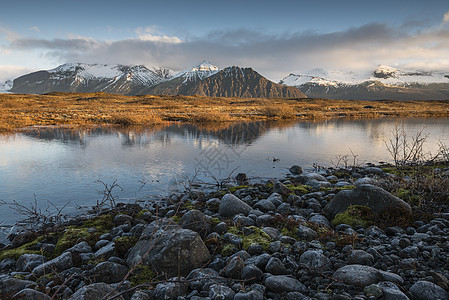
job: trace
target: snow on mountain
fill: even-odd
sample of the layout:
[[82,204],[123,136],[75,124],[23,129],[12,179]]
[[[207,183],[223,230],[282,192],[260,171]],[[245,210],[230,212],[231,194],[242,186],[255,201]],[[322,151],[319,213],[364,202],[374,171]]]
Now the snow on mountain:
[[297,87],[306,84],[314,84],[326,86],[349,85],[356,85],[371,81],[376,81],[385,85],[402,87],[414,84],[418,84],[425,85],[433,83],[449,83],[449,72],[433,72],[421,71],[401,70],[387,66],[381,65],[372,72],[357,73],[348,71],[334,70],[326,71],[322,69],[315,69],[310,71],[304,72],[291,73],[280,81],[281,84]]
[[3,82],[0,82],[0,93],[9,93],[9,90],[12,88],[13,84],[12,80],[7,80]]
[[191,81],[202,80],[219,72],[221,70],[216,66],[212,65],[211,63],[207,61],[203,61],[198,65],[188,69],[184,70],[172,77],[175,78],[179,78],[179,77],[183,78],[183,82]]

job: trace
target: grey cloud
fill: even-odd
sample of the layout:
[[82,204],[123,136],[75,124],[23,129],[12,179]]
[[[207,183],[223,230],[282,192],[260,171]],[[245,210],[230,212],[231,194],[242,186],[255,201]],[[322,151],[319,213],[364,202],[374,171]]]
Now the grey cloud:
[[279,79],[293,71],[304,70],[321,67],[326,69],[330,68],[351,69],[372,68],[379,64],[393,64],[412,59],[422,64],[436,65],[440,62],[449,68],[449,63],[444,60],[449,52],[449,29],[440,29],[411,33],[405,29],[405,25],[398,27],[390,27],[381,23],[372,23],[364,26],[351,28],[347,30],[330,33],[304,32],[276,35],[243,29],[232,31],[214,31],[204,37],[195,37],[189,38],[178,44],[164,43],[133,38],[124,40],[107,42],[90,39],[59,39],[49,40],[27,39],[16,39],[9,46],[14,49],[28,50],[41,49],[48,57],[57,58],[55,63],[70,62],[139,64],[168,67],[179,70],[206,59],[221,67],[233,65],[250,66],[271,79]]

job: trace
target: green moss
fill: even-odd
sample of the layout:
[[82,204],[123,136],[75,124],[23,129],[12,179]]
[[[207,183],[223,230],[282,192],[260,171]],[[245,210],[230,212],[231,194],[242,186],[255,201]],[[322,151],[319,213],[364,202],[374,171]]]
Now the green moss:
[[21,255],[26,254],[42,254],[42,252],[37,250],[31,250],[31,247],[32,248],[44,238],[42,237],[38,237],[33,241],[25,244],[17,248],[0,251],[0,261],[6,258],[12,258],[17,260]]
[[125,257],[125,254],[126,256],[128,250],[136,244],[138,240],[137,237],[131,236],[125,236],[114,239],[115,249],[119,257]]
[[99,236],[100,236],[101,232],[95,231],[97,232],[88,232],[88,228],[80,228],[68,227],[64,231],[56,244],[54,252],[54,256],[58,256],[64,251],[69,248],[70,248],[81,241],[86,241],[92,248],[98,240]]
[[227,257],[232,255],[234,253],[238,251],[240,249],[237,249],[235,245],[228,243],[227,243],[222,246],[221,254],[223,257]]
[[173,215],[173,222],[178,223],[180,222],[181,218],[179,215],[175,215],[174,217]]
[[274,187],[274,183],[270,182],[269,181],[266,185],[265,183],[265,187],[268,189],[272,189]]
[[374,212],[369,207],[365,206],[357,205],[353,205],[355,206],[350,206],[343,212],[337,214],[332,222],[333,225],[344,224],[350,225],[352,227],[360,225],[364,227],[370,226],[370,225],[374,224],[375,216]]
[[296,239],[298,238],[296,230],[292,228],[283,227],[280,231],[283,236],[288,236],[293,238]]
[[156,276],[155,272],[153,272],[149,266],[143,265],[139,265],[133,272],[131,276],[129,278],[130,283],[131,282],[132,286],[136,286],[144,283],[151,282]]
[[339,178],[349,178],[350,176],[351,175],[347,172],[341,171],[337,171],[333,173],[333,175]]
[[142,209],[142,210],[138,212],[135,216],[135,218],[142,219],[144,214],[147,212],[148,212],[150,211],[146,209]]
[[395,195],[400,198],[407,202],[411,203],[413,205],[419,205],[422,200],[422,196],[414,194],[413,193],[410,189],[399,188],[395,194]]
[[299,195],[303,195],[309,193],[312,189],[313,188],[307,185],[300,185],[296,186],[291,184],[287,184],[286,186],[291,192],[296,194]]
[[97,217],[91,219],[84,222],[81,228],[92,228],[92,227],[96,228],[98,233],[102,234],[108,232],[114,227],[113,218],[115,216],[107,214],[109,215],[101,215]]
[[354,185],[347,185],[345,186],[336,188],[335,191],[338,192],[344,190],[352,190],[356,188]]
[[239,185],[241,186],[229,187],[228,189],[230,193],[234,193],[238,190],[246,188],[247,188],[251,187],[247,185]]
[[213,227],[219,224],[220,223],[222,222],[217,218],[211,218],[210,223],[211,221],[211,226]]

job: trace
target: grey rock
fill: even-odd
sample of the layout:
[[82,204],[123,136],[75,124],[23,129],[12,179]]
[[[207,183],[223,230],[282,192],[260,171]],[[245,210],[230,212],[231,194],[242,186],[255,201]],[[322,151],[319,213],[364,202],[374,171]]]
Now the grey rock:
[[169,221],[154,221],[146,227],[136,245],[129,250],[127,258],[127,263],[130,267],[136,264],[143,258],[142,265],[147,265],[159,272],[163,272],[170,276],[174,276],[178,274],[185,276],[192,270],[203,266],[210,258],[210,254],[198,233],[187,229],[183,229]]
[[94,246],[94,249],[98,250],[99,249],[105,246],[109,243],[110,243],[110,241],[105,239],[103,239],[99,240]]
[[323,175],[316,173],[307,173],[309,174],[305,174],[306,178],[309,180],[326,181],[326,179]]
[[286,300],[312,300],[311,298],[306,296],[301,293],[297,292],[290,292],[286,294]]
[[238,256],[235,256],[228,261],[225,267],[222,271],[222,273],[226,275],[226,277],[236,279],[240,279],[241,273],[244,267],[244,262],[242,258]]
[[154,293],[154,297],[157,299],[175,300],[180,296],[187,294],[188,289],[188,285],[183,278],[173,277],[166,282],[160,283],[157,285]]
[[378,285],[382,290],[384,299],[387,300],[409,300],[409,299],[398,287],[398,286],[391,282],[385,281],[383,282],[378,283]]
[[369,177],[362,177],[364,178],[360,178],[355,181],[354,185],[357,186],[366,184],[375,185],[377,184],[377,180],[374,179]]
[[129,223],[132,223],[133,218],[131,216],[123,214],[119,214],[115,216],[113,220],[115,225],[117,226]]
[[288,196],[291,192],[284,184],[278,181],[274,184],[273,188],[273,192],[284,196]]
[[242,239],[236,235],[231,233],[227,233],[223,235],[222,238],[224,242],[232,244],[238,247],[240,247],[242,243]]
[[275,253],[280,251],[282,244],[281,246],[281,241],[273,241],[275,242],[271,242],[268,247],[268,251],[272,253]]
[[16,268],[16,260],[15,260],[11,258],[4,258],[0,263],[0,271],[10,270]]
[[14,299],[18,299],[35,300],[49,300],[52,298],[51,297],[45,294],[38,291],[32,289],[26,288],[17,293],[13,296]]
[[92,251],[92,249],[86,241],[83,241],[66,250],[63,252],[70,252],[75,253],[73,252],[82,253],[87,253]]
[[384,170],[380,169],[382,168],[376,167],[368,167],[364,168],[363,172],[366,174],[380,175],[384,173]]
[[256,208],[262,211],[263,212],[274,211],[276,208],[276,206],[270,201],[266,199],[265,199],[257,202],[254,206]]
[[215,283],[225,283],[225,282],[230,279],[226,279],[220,276],[219,275],[217,271],[211,268],[200,268],[192,270],[186,278],[189,282],[189,285],[192,290],[196,290],[200,291],[203,290],[203,289],[206,284]]
[[300,263],[306,266],[311,269],[318,270],[326,270],[331,268],[330,260],[323,254],[321,252],[313,250],[309,250],[305,252],[300,256]]
[[234,300],[263,300],[264,298],[263,294],[262,293],[258,291],[253,290],[248,292],[243,292],[241,291],[239,292],[234,296]]
[[267,288],[269,290],[276,293],[293,292],[297,292],[304,293],[307,289],[304,285],[296,279],[283,275],[275,275],[268,277],[265,281],[265,285]]
[[411,286],[410,291],[413,296],[418,300],[430,300],[445,299],[449,299],[449,294],[442,288],[435,284],[431,282],[425,281],[419,281],[417,282]]
[[308,221],[316,224],[328,227],[330,227],[330,223],[328,219],[324,216],[320,214],[315,214],[311,216]]
[[361,185],[353,190],[347,190],[341,191],[335,195],[333,199],[325,206],[324,211],[327,216],[331,219],[333,219],[337,213],[343,212],[351,205],[362,205],[370,207],[373,211],[373,212],[379,214],[391,210],[400,210],[401,213],[411,215],[412,211],[410,205],[381,188],[371,185]]
[[251,218],[240,215],[238,215],[234,217],[232,221],[233,225],[239,227],[244,227],[255,226],[256,224],[256,222],[252,219]]
[[310,241],[316,239],[318,236],[317,232],[314,230],[310,228],[300,224],[297,230],[297,234],[298,238],[308,241]]
[[255,265],[246,265],[242,270],[241,274],[241,278],[242,280],[246,280],[246,283],[250,284],[252,283],[259,282],[262,278],[263,274],[262,270]]
[[235,293],[232,289],[225,285],[219,284],[214,284],[210,286],[209,291],[209,296],[211,299],[222,300],[233,300],[235,295]]
[[143,290],[137,289],[133,294],[130,300],[151,300],[152,298],[152,292],[151,292],[147,290]]
[[264,227],[263,230],[272,240],[277,240],[279,239],[281,235],[280,231],[275,228],[271,227]]
[[217,224],[213,229],[214,232],[216,232],[221,235],[226,233],[228,231],[228,227],[226,223],[225,222],[221,222]]
[[292,173],[294,175],[300,175],[303,171],[302,167],[298,165],[293,165],[293,166],[289,168],[290,173]]
[[271,257],[266,266],[265,267],[266,272],[267,272],[274,275],[285,275],[288,273],[284,265],[281,260],[275,257]]
[[259,227],[264,227],[271,226],[273,222],[274,218],[274,216],[267,214],[263,214],[265,215],[258,216],[256,219],[256,226]]
[[374,268],[369,266],[359,265],[348,265],[340,268],[335,272],[333,276],[334,280],[341,281],[346,284],[348,284],[360,287],[364,287],[373,284],[378,283],[380,275],[378,270]]
[[92,274],[94,278],[94,282],[98,282],[113,283],[120,282],[128,272],[128,268],[120,264],[108,261],[100,263],[93,268]]
[[7,299],[23,289],[27,286],[35,283],[33,281],[23,280],[7,276],[6,277],[5,275],[0,277],[0,298],[4,298]]
[[347,259],[347,263],[350,264],[368,265],[369,266],[373,265],[374,261],[374,257],[370,254],[363,250],[353,250],[349,255]]
[[[77,290],[69,299],[70,300],[96,300],[104,298],[104,297],[112,292],[111,296],[113,296],[117,294],[116,292],[112,293],[115,289],[110,285],[105,283],[95,283],[83,287]],[[123,300],[124,300],[123,296],[119,296],[114,299]]]
[[66,252],[61,255],[43,264],[36,266],[32,271],[32,275],[37,278],[47,273],[56,272],[60,272],[67,269],[71,268],[74,264],[72,259],[72,255],[70,252]]
[[270,201],[271,202],[277,207],[284,202],[283,201],[282,195],[276,192],[273,192],[266,200]]
[[251,206],[250,206],[232,194],[227,194],[225,195],[224,195],[220,202],[219,210],[219,214],[224,217],[232,217],[236,215],[241,213],[247,216],[250,211],[252,210]]
[[392,282],[402,286],[404,284],[404,280],[400,275],[393,273],[380,270],[379,271],[380,275],[380,279],[386,281]]
[[271,257],[272,256],[266,253],[258,256],[254,256],[245,261],[245,264],[248,265],[254,265],[261,269],[262,270],[264,270],[267,264]]
[[21,272],[31,272],[35,267],[44,263],[47,261],[45,257],[41,255],[35,254],[22,254],[18,259],[16,263],[16,271]]
[[208,219],[207,218],[201,211],[197,210],[191,210],[189,211],[183,215],[178,224],[183,228],[192,230],[196,232],[203,238],[205,238],[211,231],[211,225]]
[[376,284],[372,284],[367,286],[366,286],[363,291],[364,291],[365,295],[369,296],[373,296],[376,299],[378,299],[382,297],[383,295],[383,290]]
[[100,258],[107,259],[113,256],[116,256],[117,254],[115,248],[115,243],[113,242],[109,242],[109,243],[102,247],[94,253],[95,258]]

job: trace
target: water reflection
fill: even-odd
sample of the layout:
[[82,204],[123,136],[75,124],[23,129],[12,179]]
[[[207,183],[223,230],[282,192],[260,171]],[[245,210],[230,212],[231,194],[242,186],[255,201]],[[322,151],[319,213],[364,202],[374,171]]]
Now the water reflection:
[[[35,128],[16,135],[0,138],[0,165],[1,199],[7,201],[17,200],[20,204],[34,201],[34,196],[46,207],[48,200],[57,205],[64,205],[69,202],[72,210],[79,206],[92,205],[101,197],[96,193],[103,188],[95,181],[110,183],[116,180],[125,190],[117,193],[119,200],[132,201],[154,195],[165,195],[179,185],[179,178],[190,176],[198,169],[202,169],[204,178],[225,178],[233,171],[244,172],[253,177],[267,178],[284,176],[291,165],[298,164],[310,169],[314,163],[329,166],[332,158],[354,152],[359,160],[376,163],[391,160],[383,142],[388,139],[397,119],[380,119],[376,120],[336,120],[317,122],[265,122],[239,123],[228,125],[198,126],[174,123],[147,128],[114,129],[109,127],[74,130],[59,128]],[[407,119],[401,121],[408,133],[413,134],[423,129],[430,134],[426,150],[436,152],[438,139],[449,145],[449,119]],[[8,209],[0,207],[0,219],[12,224],[17,218]],[[273,163],[273,157],[280,159]]]

